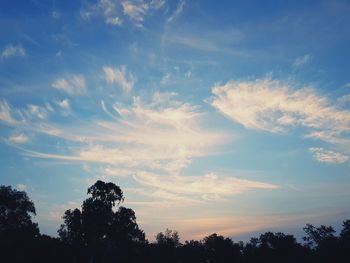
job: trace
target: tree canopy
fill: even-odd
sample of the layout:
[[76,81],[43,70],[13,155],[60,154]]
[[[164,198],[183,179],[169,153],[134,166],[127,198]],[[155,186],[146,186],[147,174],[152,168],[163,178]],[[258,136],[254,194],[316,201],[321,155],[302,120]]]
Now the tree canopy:
[[156,263],[223,263],[284,262],[288,263],[301,262],[315,263],[338,262],[350,262],[350,220],[345,220],[338,236],[332,226],[315,226],[308,224],[303,228],[305,233],[304,243],[299,243],[293,235],[281,233],[267,232],[246,242],[235,242],[230,238],[214,233],[198,241],[192,240],[181,243],[179,233],[175,230],[166,229],[155,236],[155,242],[149,243],[146,239],[145,234],[137,224],[136,215],[132,209],[121,206],[124,200],[124,194],[118,185],[98,181],[87,190],[88,197],[83,201],[81,208],[69,209],[65,211],[62,217],[63,223],[58,231],[59,238],[52,237],[40,234],[37,224],[31,221],[36,212],[34,204],[24,192],[13,189],[9,186],[0,186],[0,255],[3,262],[50,262],[93,263],[118,262],[129,263],[133,262]]

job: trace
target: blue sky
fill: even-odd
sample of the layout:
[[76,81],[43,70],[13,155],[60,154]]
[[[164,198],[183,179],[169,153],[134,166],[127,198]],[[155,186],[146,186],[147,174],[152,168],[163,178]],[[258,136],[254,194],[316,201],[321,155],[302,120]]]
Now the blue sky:
[[114,182],[122,188],[126,198],[125,205],[135,210],[141,227],[145,230],[149,239],[166,228],[177,229],[183,239],[199,239],[214,232],[239,239],[267,230],[278,230],[296,233],[307,223],[334,225],[349,217],[350,155],[350,27],[350,3],[346,1],[187,1],[152,0],[46,1],[2,1],[0,11],[0,169],[0,182],[26,191],[36,204],[38,221],[42,232],[55,235],[65,209],[78,207],[86,197],[86,189],[98,179]]

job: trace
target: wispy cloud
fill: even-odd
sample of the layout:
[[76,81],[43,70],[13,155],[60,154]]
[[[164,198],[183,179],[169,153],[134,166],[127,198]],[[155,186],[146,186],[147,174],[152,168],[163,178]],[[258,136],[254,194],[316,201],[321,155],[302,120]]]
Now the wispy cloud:
[[246,57],[251,55],[240,48],[234,48],[233,46],[245,38],[243,32],[235,28],[230,28],[228,29],[223,29],[219,31],[213,31],[195,32],[197,33],[183,31],[179,32],[166,32],[163,37],[163,40],[171,44],[175,44],[183,46],[200,51],[207,52],[221,52],[237,56],[242,56]]
[[106,24],[108,24],[116,26],[116,25],[120,26],[122,24],[122,20],[118,17],[110,17],[106,18]]
[[120,168],[131,167],[142,169],[146,168],[171,174],[177,174],[191,163],[193,158],[209,155],[220,145],[232,139],[232,135],[212,129],[205,128],[202,124],[203,115],[195,106],[175,100],[176,93],[156,93],[152,97],[151,102],[143,103],[139,97],[134,97],[134,103],[130,108],[118,103],[109,106],[104,104],[104,110],[109,112],[108,116],[112,117],[113,121],[95,120],[79,123],[79,125],[66,126],[54,125],[49,120],[41,119],[28,119],[25,125],[17,125],[18,121],[10,116],[12,111],[9,107],[9,113],[4,118],[6,122],[11,121],[13,126],[65,139],[79,144],[80,148],[75,148],[71,155],[63,154],[42,153],[30,150],[26,151],[26,155],[39,158],[46,158],[101,163]]
[[240,179],[226,176],[219,176],[213,173],[210,173],[203,176],[163,176],[145,172],[140,172],[134,175],[134,179],[141,184],[161,191],[163,194],[163,198],[168,199],[178,198],[176,196],[184,196],[188,198],[203,200],[216,200],[220,198],[236,195],[251,189],[275,189],[279,187],[278,185],[254,181]]
[[318,139],[340,146],[349,145],[350,141],[348,134],[350,127],[350,111],[338,108],[337,105],[331,105],[329,99],[325,96],[319,95],[313,88],[307,87],[299,89],[295,89],[288,83],[271,79],[272,78],[266,78],[253,81],[232,81],[222,85],[215,85],[212,90],[214,96],[210,102],[213,107],[232,120],[241,124],[246,128],[263,130],[276,133],[284,132],[293,127],[298,127],[306,129],[305,137]]
[[18,135],[13,135],[8,138],[8,139],[11,143],[22,144],[27,143],[29,141],[29,137],[24,134],[16,134]]
[[2,50],[1,54],[1,58],[8,58],[16,56],[19,56],[24,57],[26,54],[26,52],[24,48],[20,45],[15,45],[9,44]]
[[170,17],[168,18],[168,22],[170,22],[174,21],[177,17],[181,15],[184,9],[185,3],[185,1],[184,0],[180,0],[177,5],[176,9]]
[[27,191],[28,188],[27,185],[23,184],[17,184],[16,187],[17,190],[22,191]]
[[41,119],[46,119],[48,115],[48,109],[45,107],[40,106],[32,104],[30,104],[26,107],[29,108],[25,111],[24,112],[25,115]]
[[0,120],[8,124],[13,124],[17,123],[17,121],[12,115],[12,111],[10,107],[6,101],[0,101]]
[[313,155],[314,159],[320,162],[329,163],[334,163],[338,164],[339,163],[343,163],[349,160],[349,157],[341,153],[332,151],[326,150],[322,148],[309,148],[310,151]]
[[136,79],[130,72],[127,72],[126,66],[121,66],[120,68],[104,67],[103,66],[103,70],[105,75],[105,80],[109,83],[114,84],[114,83],[120,86],[124,92],[128,93],[132,90],[135,83]]
[[88,5],[81,9],[80,14],[83,19],[88,20],[95,16],[99,16],[104,18],[106,24],[112,25],[117,26],[115,25],[121,26],[123,22],[128,20],[138,27],[143,27],[143,23],[145,19],[145,17],[151,13],[151,11],[155,11],[161,9],[165,5],[166,1],[164,0],[154,0],[150,1],[138,0],[123,0],[119,1],[109,0],[99,0],[93,4]]
[[66,110],[70,109],[70,103],[68,99],[64,99],[60,101],[59,100],[58,104],[62,109]]
[[300,89],[294,89],[290,84],[268,78],[253,81],[229,82],[223,85],[217,85],[212,88],[214,96],[211,101],[211,105],[231,119],[241,124],[247,128],[258,129],[274,132],[281,132],[291,126],[302,126],[315,129],[327,130],[346,131],[349,129],[350,117],[350,112],[346,110],[342,110],[330,105],[329,100],[324,96],[318,95],[314,89],[308,87]]
[[293,64],[294,67],[297,68],[301,67],[312,62],[313,57],[309,54],[305,54],[304,56],[296,58]]
[[136,22],[143,22],[144,18],[144,16],[146,13],[149,7],[148,5],[142,2],[123,1],[122,4],[124,14],[128,16],[128,17]]
[[52,85],[53,88],[63,91],[71,95],[82,95],[86,93],[85,78],[81,75],[70,75],[69,77],[57,79]]

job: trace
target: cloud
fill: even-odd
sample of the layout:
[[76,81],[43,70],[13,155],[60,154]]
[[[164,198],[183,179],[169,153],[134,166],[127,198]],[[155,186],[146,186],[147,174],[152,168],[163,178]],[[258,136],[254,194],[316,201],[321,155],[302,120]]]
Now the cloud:
[[203,115],[195,106],[174,99],[175,93],[155,93],[150,102],[144,104],[139,97],[134,97],[133,105],[129,107],[116,103],[112,105],[112,109],[108,111],[108,106],[103,102],[104,110],[108,112],[107,116],[112,117],[112,121],[100,120],[89,121],[71,126],[60,127],[56,125],[48,124],[32,125],[32,129],[45,134],[56,136],[81,144],[81,148],[75,147],[75,151],[68,155],[52,154],[27,151],[26,155],[39,158],[63,159],[74,161],[84,161],[100,163],[120,168],[147,169],[165,172],[171,174],[177,174],[191,163],[193,158],[210,155],[216,152],[216,147],[232,139],[232,135],[213,129],[206,128],[202,125]]
[[345,150],[350,144],[349,132],[350,130],[350,111],[331,104],[328,98],[319,94],[312,88],[308,87],[297,89],[293,88],[291,84],[269,78],[252,81],[231,81],[221,85],[215,85],[212,89],[213,96],[209,102],[216,109],[230,119],[241,124],[246,128],[266,131],[276,133],[286,132],[292,128],[298,127],[303,129],[306,138],[318,139],[335,145],[339,148]]
[[17,123],[17,121],[12,115],[12,110],[6,101],[0,101],[0,120],[8,124],[13,124]]
[[178,3],[176,10],[174,11],[172,15],[168,18],[168,22],[172,22],[173,21],[182,14],[183,10],[184,10],[185,2],[184,0],[180,0]]
[[214,96],[210,102],[212,106],[224,115],[247,128],[264,130],[272,132],[282,132],[292,126],[299,126],[306,127],[311,129],[344,132],[349,130],[350,118],[350,112],[346,110],[342,110],[330,105],[329,100],[324,96],[318,95],[314,89],[310,88],[294,89],[287,83],[268,78],[253,81],[229,82],[223,85],[217,85],[212,88],[212,92]]
[[28,116],[35,117],[41,119],[46,119],[48,115],[48,111],[47,108],[32,104],[29,104],[28,106],[28,110],[23,112]]
[[329,163],[335,163],[335,164],[347,162],[349,159],[349,157],[343,154],[337,152],[326,150],[322,148],[309,148],[310,151],[313,155],[314,159],[320,162]]
[[58,104],[62,109],[67,110],[70,108],[70,103],[68,99],[63,99],[63,100],[58,102]]
[[122,20],[118,17],[110,17],[106,18],[106,24],[116,25],[120,26],[122,24]]
[[13,135],[8,138],[9,141],[13,143],[19,144],[23,144],[28,142],[29,141],[29,137],[23,134],[19,134],[17,135]]
[[1,53],[1,57],[4,58],[8,58],[16,56],[19,56],[24,57],[26,54],[26,52],[24,48],[20,45],[14,45],[10,44],[6,46]]
[[346,94],[348,95],[341,96],[340,99],[339,97],[337,101],[340,105],[344,105],[350,102],[350,94]]
[[53,88],[63,91],[71,95],[82,95],[86,93],[85,80],[83,76],[79,75],[71,75],[66,78],[61,78],[56,80],[52,85]]
[[144,18],[145,15],[149,7],[149,6],[141,1],[142,2],[135,2],[127,1],[123,1],[122,4],[124,14],[128,16],[131,19],[137,22],[143,22]]
[[28,189],[27,185],[23,184],[17,184],[16,187],[17,190],[22,191],[27,191],[27,187]]
[[80,12],[81,17],[85,20],[88,20],[95,16],[104,18],[106,24],[112,25],[116,25],[120,26],[127,18],[138,27],[143,27],[143,23],[146,16],[148,15],[153,11],[161,9],[165,4],[165,0],[158,0],[146,1],[140,0],[136,1],[130,0],[124,1],[102,0],[98,0],[96,3],[85,6]]
[[250,57],[250,54],[237,48],[231,48],[236,44],[246,37],[240,30],[233,28],[225,29],[218,31],[210,31],[200,32],[197,34],[190,33],[186,33],[186,31],[176,32],[168,32],[163,35],[163,40],[172,44],[176,44],[200,51],[207,52],[221,52],[236,56]]
[[171,75],[170,73],[166,73],[163,77],[160,82],[161,85],[165,85],[169,84],[169,83],[171,80]]
[[163,193],[163,198],[168,199],[178,198],[178,196],[190,197],[196,199],[207,200],[215,200],[219,198],[233,196],[244,192],[251,189],[276,189],[280,186],[273,184],[260,182],[241,179],[230,177],[219,176],[213,173],[210,173],[203,176],[181,176],[177,175],[173,176],[162,176],[151,173],[143,172],[139,172],[133,176],[136,181],[141,184],[159,190]]
[[105,80],[109,83],[114,84],[114,83],[120,86],[124,92],[128,93],[132,90],[136,80],[134,76],[129,72],[128,74],[126,67],[127,66],[121,66],[120,68],[104,67],[103,66],[103,70],[105,75]]
[[301,67],[312,62],[313,57],[309,54],[305,54],[304,56],[296,58],[296,59],[293,64],[294,67],[297,68]]

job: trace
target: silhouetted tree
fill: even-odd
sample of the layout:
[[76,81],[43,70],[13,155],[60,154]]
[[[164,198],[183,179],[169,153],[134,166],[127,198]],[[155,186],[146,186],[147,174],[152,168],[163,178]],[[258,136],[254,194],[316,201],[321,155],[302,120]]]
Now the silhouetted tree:
[[39,232],[37,224],[32,222],[31,216],[36,214],[34,203],[28,198],[27,194],[23,191],[18,191],[13,189],[9,186],[0,186],[0,235],[14,235],[14,233],[19,233],[23,236],[34,237],[39,235]]
[[207,262],[205,247],[201,241],[197,241],[191,240],[189,241],[185,241],[185,244],[181,247],[180,251],[181,257],[181,262],[186,263],[203,263]]
[[249,262],[253,262],[260,258],[264,258],[267,262],[302,262],[306,260],[307,254],[307,249],[306,249],[298,243],[293,235],[287,235],[283,233],[279,232],[277,233],[267,232],[259,236],[261,237],[251,239],[250,243],[247,244],[245,250],[245,256],[249,258]]
[[164,233],[162,232],[158,233],[156,236],[156,240],[158,245],[172,247],[178,247],[180,244],[180,240],[179,235],[177,231],[169,230],[171,229],[166,229]]
[[179,255],[177,252],[177,248],[179,248],[181,244],[180,243],[180,238],[178,233],[179,232],[168,229],[167,228],[164,232],[160,232],[155,236],[156,240],[156,245],[152,247],[153,249],[153,256],[152,261],[155,262],[167,262],[171,263],[180,261],[179,260]]
[[350,262],[350,220],[345,220],[347,221],[343,221],[343,227],[340,233],[339,244],[339,248],[340,252],[339,253],[341,258],[347,262]]
[[[77,256],[77,253],[83,253],[83,251],[87,251],[89,255],[88,257],[90,262],[106,262],[119,259],[118,260],[126,263],[127,259],[126,252],[130,253],[138,244],[146,242],[144,232],[138,227],[134,210],[119,206],[124,199],[123,193],[119,186],[112,183],[106,183],[102,181],[97,181],[93,186],[89,187],[87,193],[92,196],[84,201],[82,205],[82,212],[78,209],[66,211],[63,217],[64,223],[58,231],[61,241],[75,248],[73,252],[75,258],[82,260],[84,258],[81,254]],[[133,256],[129,254],[129,259]]]
[[335,238],[334,237],[334,235],[335,231],[332,226],[328,226],[320,225],[322,226],[316,228],[311,224],[307,224],[303,229],[306,234],[306,236],[302,239],[307,242],[305,243],[311,247],[315,247],[319,246],[323,242],[329,239]]
[[338,258],[339,249],[338,248],[338,238],[334,235],[335,231],[332,226],[328,226],[322,225],[319,227],[315,227],[311,224],[307,224],[303,229],[306,235],[303,239],[306,243],[307,246],[311,248],[314,255],[313,258],[318,262],[330,262]]
[[35,240],[39,235],[39,230],[37,224],[32,222],[31,216],[36,214],[34,203],[30,200],[25,192],[13,189],[9,186],[0,186],[0,247],[3,252],[1,256],[5,262],[20,262],[27,257],[31,258],[33,254],[33,250],[35,246]]
[[215,233],[211,235],[204,238],[203,240],[207,255],[207,262],[214,263],[220,263],[238,261],[240,258],[240,249],[241,249],[239,245],[234,245],[233,241],[229,238],[225,238],[222,236]]
[[135,212],[131,209],[120,206],[124,199],[123,193],[119,187],[112,183],[97,181],[94,185],[88,188],[89,197],[83,202],[81,210],[77,208],[67,210],[63,216],[64,222],[58,232],[60,238],[53,238],[49,236],[40,234],[37,224],[32,222],[32,217],[35,213],[34,203],[30,200],[25,192],[15,190],[8,186],[0,186],[0,262],[12,263],[33,262],[40,263],[49,262],[88,263],[111,262],[132,263],[136,262],[149,263],[240,263],[267,262],[272,263],[283,262],[288,263],[350,262],[350,220],[344,221],[340,235],[336,236],[333,227],[321,225],[319,228],[309,224],[304,227],[305,234],[304,245],[297,242],[294,236],[281,233],[266,232],[246,243],[240,242],[236,243],[231,239],[215,234],[210,235],[199,241],[190,240],[181,245],[178,231],[167,230],[156,235],[156,242],[149,244],[145,238],[145,234],[137,225]]

